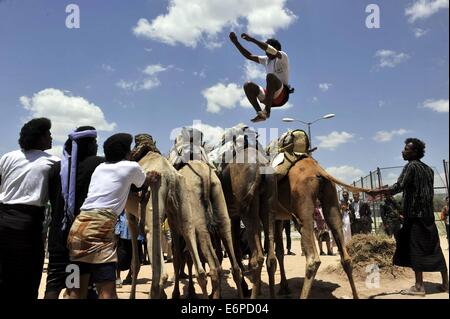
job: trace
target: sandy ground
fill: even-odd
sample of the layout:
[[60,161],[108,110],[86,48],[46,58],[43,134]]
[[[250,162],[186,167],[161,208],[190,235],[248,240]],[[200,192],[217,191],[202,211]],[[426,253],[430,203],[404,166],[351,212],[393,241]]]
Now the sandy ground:
[[[438,286],[441,282],[441,277],[439,273],[428,273],[424,274],[427,296],[423,297],[404,296],[399,294],[399,290],[409,288],[414,282],[414,272],[407,271],[405,276],[399,276],[395,279],[389,275],[380,274],[380,283],[378,288],[367,288],[364,278],[355,278],[357,288],[360,298],[367,299],[448,299],[450,294],[439,292]],[[351,298],[352,296],[349,284],[346,277],[338,272],[332,273],[326,270],[327,266],[339,264],[340,256],[321,256],[322,263],[317,274],[315,283],[311,291],[310,298],[321,299]],[[285,266],[291,294],[277,297],[281,298],[294,299],[299,297],[305,271],[305,257],[301,256],[300,241],[294,239],[292,243],[295,256],[285,256]],[[229,270],[231,266],[227,257],[223,263],[224,272],[223,276],[222,289],[223,298],[237,298],[236,286]],[[137,299],[148,299],[151,282],[151,266],[143,266],[139,275],[137,291]],[[165,287],[166,294],[171,298],[173,287],[173,267],[171,263],[166,263],[169,279]],[[260,298],[269,298],[268,281],[267,271],[264,266],[262,273],[262,294]],[[130,286],[126,285],[118,289],[119,299],[129,299]],[[448,266],[449,254],[447,239],[443,236],[440,241]],[[38,297],[43,298],[45,289],[46,273],[45,268]],[[187,280],[182,280],[180,287],[183,298],[187,295]],[[278,293],[280,277],[279,269],[276,270],[276,290]],[[200,288],[196,283],[195,288],[197,294],[201,292]],[[246,273],[247,281],[251,289],[251,281]],[[124,279],[127,272],[122,272],[122,279]],[[211,287],[208,283],[208,292]]]

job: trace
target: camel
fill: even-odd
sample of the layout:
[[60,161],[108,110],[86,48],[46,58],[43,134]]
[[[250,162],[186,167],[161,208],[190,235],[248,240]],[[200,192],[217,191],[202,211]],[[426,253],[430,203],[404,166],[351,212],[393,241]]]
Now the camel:
[[278,200],[287,210],[291,212],[292,216],[276,211],[276,228],[275,232],[276,252],[280,267],[281,278],[280,289],[281,294],[288,293],[289,289],[284,269],[283,256],[283,240],[281,234],[281,220],[293,218],[300,224],[301,244],[306,257],[306,270],[305,279],[301,293],[300,298],[304,299],[308,298],[314,279],[321,262],[316,248],[313,230],[313,213],[317,198],[321,203],[325,220],[333,235],[341,257],[341,263],[348,278],[354,299],[359,299],[352,273],[351,259],[345,247],[342,223],[342,217],[340,213],[338,197],[335,184],[343,186],[350,190],[366,192],[370,190],[355,187],[346,184],[329,175],[312,157],[306,157],[297,162],[289,171],[287,176],[279,181],[278,190]]
[[[270,297],[275,299],[274,278],[276,267],[276,259],[274,251],[274,232],[273,228],[275,219],[271,208],[276,197],[276,181],[273,175],[262,174],[262,169],[268,165],[267,159],[254,147],[249,147],[236,152],[235,160],[231,163],[223,163],[219,175],[222,184],[230,217],[232,221],[233,242],[236,255],[240,266],[243,271],[242,258],[239,243],[240,220],[241,218],[247,230],[249,246],[251,251],[250,263],[253,285],[251,293],[252,300],[260,295],[261,285],[261,272],[264,261],[264,255],[261,243],[260,223],[262,222],[265,235],[268,240],[268,247],[266,263],[269,276]],[[247,285],[243,278],[242,283],[243,290],[247,292]]]
[[[207,283],[205,271],[201,263],[197,246],[189,198],[183,195],[187,193],[187,186],[185,177],[178,173],[172,165],[159,153],[149,152],[140,159],[139,163],[145,172],[154,171],[161,175],[158,192],[151,191],[152,201],[147,203],[134,194],[129,196],[126,208],[130,231],[133,243],[132,275],[132,286],[130,299],[135,299],[136,284],[139,267],[137,248],[138,220],[145,226],[148,250],[151,255],[152,271],[152,283],[149,297],[153,299],[166,298],[163,288],[165,278],[161,275],[164,271],[164,265],[160,240],[162,212],[166,212],[170,228],[174,237],[174,256],[181,256],[178,237],[183,236],[196,269],[198,282],[202,290],[203,297],[207,299],[207,292],[206,287]],[[174,269],[179,269],[179,259],[174,257]],[[175,281],[178,282],[177,272],[175,272]]]
[[[230,259],[232,267],[232,274],[238,290],[238,297],[243,298],[241,285],[242,275],[241,270],[236,259],[231,234],[231,224],[221,184],[219,179],[213,169],[203,161],[195,160],[189,160],[179,171],[189,185],[188,194],[191,206],[195,228],[200,250],[208,263],[212,286],[212,290],[211,297],[215,299],[221,298],[221,259],[215,251],[221,252],[221,241],[222,241]],[[188,260],[190,278],[189,291],[193,291],[192,279],[190,265]],[[175,290],[178,290],[178,282],[175,282]],[[181,269],[174,271],[179,273]]]

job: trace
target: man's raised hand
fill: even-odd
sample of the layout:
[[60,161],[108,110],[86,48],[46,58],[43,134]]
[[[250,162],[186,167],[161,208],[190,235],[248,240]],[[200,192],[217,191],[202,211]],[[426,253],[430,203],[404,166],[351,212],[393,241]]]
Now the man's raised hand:
[[237,37],[235,33],[236,32],[230,32],[229,37],[230,39],[233,43],[237,42]]
[[251,38],[248,34],[245,33],[242,33],[241,36],[241,38],[247,41],[251,41],[252,40],[252,36]]

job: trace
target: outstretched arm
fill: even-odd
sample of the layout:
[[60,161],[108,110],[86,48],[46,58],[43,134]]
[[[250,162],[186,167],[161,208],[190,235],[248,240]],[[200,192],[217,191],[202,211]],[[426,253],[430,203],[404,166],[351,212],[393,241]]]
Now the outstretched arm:
[[245,58],[257,63],[259,63],[259,61],[258,57],[252,54],[240,44],[235,33],[233,32],[231,32],[229,36],[231,41],[236,47],[239,51]]
[[[249,42],[251,42],[255,44],[261,49],[266,52],[269,47],[268,43],[262,42],[252,37],[245,33],[244,32],[241,36],[243,39]],[[277,53],[272,55],[276,55],[276,57],[281,59],[282,57],[281,53],[278,51],[275,52]],[[272,49],[274,49],[273,47]]]

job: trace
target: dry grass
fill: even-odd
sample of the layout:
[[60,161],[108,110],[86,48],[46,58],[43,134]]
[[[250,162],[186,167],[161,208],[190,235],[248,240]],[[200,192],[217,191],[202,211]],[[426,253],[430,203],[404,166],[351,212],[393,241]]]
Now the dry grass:
[[[370,265],[377,265],[381,274],[391,275],[394,278],[401,275],[406,275],[407,270],[393,265],[393,257],[395,252],[396,246],[395,240],[383,235],[363,235],[362,234],[353,236],[351,241],[347,245],[348,252],[352,259],[353,271],[354,275],[358,277],[365,278],[367,275],[366,267]],[[330,265],[325,270],[330,273],[337,273],[344,275],[342,267],[339,263],[338,265]]]

